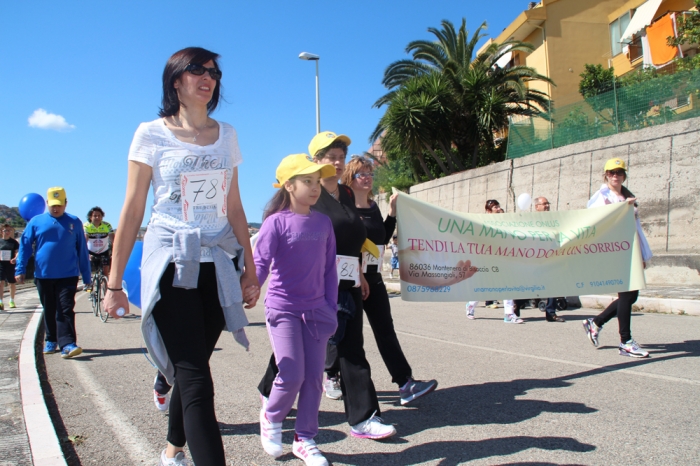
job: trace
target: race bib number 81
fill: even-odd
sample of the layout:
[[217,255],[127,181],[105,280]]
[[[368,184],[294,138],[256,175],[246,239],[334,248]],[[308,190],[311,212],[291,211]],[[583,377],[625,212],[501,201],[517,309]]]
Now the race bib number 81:
[[217,213],[217,217],[222,217],[227,215],[227,188],[226,170],[219,170],[194,173],[181,173],[181,198],[183,218],[184,222],[193,222],[195,219],[195,212],[196,208],[213,207]]

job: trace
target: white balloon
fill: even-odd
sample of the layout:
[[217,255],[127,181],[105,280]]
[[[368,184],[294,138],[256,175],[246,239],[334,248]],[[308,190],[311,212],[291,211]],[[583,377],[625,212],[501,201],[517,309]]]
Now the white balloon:
[[523,193],[518,196],[517,200],[517,204],[520,210],[527,210],[530,208],[531,204],[531,196],[527,193]]

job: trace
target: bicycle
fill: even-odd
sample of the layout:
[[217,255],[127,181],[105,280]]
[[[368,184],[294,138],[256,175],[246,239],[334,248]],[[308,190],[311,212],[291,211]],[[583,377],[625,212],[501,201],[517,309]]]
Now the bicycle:
[[92,288],[89,292],[89,298],[91,302],[94,316],[99,316],[102,321],[106,323],[110,315],[106,311],[103,306],[104,297],[107,290],[107,278],[103,273],[104,258],[101,256],[93,256],[93,258],[99,258],[99,261],[92,261],[95,267],[92,277]]

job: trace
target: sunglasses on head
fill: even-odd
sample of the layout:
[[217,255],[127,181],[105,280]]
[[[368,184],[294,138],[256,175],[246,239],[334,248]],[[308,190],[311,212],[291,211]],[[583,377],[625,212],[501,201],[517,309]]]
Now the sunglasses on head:
[[612,170],[608,171],[609,176],[610,175],[621,176],[625,176],[626,174],[627,173],[623,170],[619,169],[620,170]]
[[185,71],[189,72],[196,76],[200,76],[207,72],[208,72],[211,78],[217,81],[221,79],[222,75],[222,71],[215,67],[209,68],[205,67],[201,64],[189,63],[185,69]]

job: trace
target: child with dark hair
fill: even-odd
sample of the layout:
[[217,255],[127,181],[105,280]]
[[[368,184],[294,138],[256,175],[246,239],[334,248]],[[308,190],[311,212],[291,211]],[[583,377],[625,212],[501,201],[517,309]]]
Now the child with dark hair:
[[312,439],[318,434],[318,414],[322,393],[322,378],[327,343],[337,326],[338,277],[336,270],[336,244],[332,223],[326,215],[310,209],[321,195],[321,178],[335,175],[334,166],[312,163],[304,153],[285,157],[276,171],[278,192],[268,204],[255,248],[254,257],[258,279],[261,284],[270,276],[265,302],[266,324],[276,363],[279,369],[267,402],[260,411],[261,442],[265,451],[275,458],[282,454],[282,424],[298,396],[293,453],[308,465],[323,466],[329,464]]

